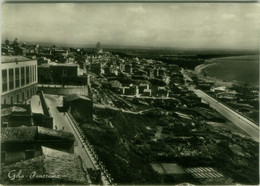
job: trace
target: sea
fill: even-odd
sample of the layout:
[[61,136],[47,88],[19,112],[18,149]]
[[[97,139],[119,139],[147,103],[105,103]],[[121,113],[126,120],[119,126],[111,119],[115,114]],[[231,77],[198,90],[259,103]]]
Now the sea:
[[207,75],[208,76],[226,81],[235,81],[249,84],[250,85],[255,87],[259,87],[259,56],[257,55],[248,55],[246,56],[236,56],[210,59],[209,62],[213,64],[203,69],[203,70]]

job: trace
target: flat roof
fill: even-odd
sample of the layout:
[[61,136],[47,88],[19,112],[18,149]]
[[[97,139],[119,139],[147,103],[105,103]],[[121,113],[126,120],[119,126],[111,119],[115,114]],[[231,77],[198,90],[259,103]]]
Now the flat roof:
[[50,65],[54,66],[78,66],[78,64],[70,63],[54,63]]
[[1,108],[1,116],[7,116],[15,113],[17,114],[19,113],[23,115],[29,115],[31,114],[31,110],[30,105],[16,104],[11,104],[13,105],[9,104],[11,105],[2,105]]
[[45,63],[38,66],[39,67],[48,67],[52,66],[57,67],[66,67],[70,66],[74,67],[78,67],[78,64],[70,63],[60,63],[53,62],[49,63]]
[[16,62],[16,59],[18,62],[31,61],[33,60],[22,56],[1,56],[1,63],[3,63]]

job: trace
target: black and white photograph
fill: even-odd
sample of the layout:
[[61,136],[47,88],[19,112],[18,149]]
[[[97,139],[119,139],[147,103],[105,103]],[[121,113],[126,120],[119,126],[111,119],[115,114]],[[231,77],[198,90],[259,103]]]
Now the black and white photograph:
[[182,186],[205,185],[259,185],[259,70],[260,38],[260,3],[256,1],[123,1],[69,1],[54,2],[44,1],[5,1],[1,3],[1,109],[1,160],[0,185],[173,185]]

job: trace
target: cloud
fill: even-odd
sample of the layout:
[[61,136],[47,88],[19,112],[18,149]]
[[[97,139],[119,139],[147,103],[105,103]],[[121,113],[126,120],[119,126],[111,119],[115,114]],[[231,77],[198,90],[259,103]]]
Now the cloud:
[[259,32],[260,28],[259,19],[260,6],[253,4],[244,5],[240,4],[235,4],[228,6],[221,4],[190,4],[156,3],[152,4],[148,3],[139,4],[127,3],[118,3],[104,4],[98,3],[74,4],[72,3],[60,4],[5,4],[2,8],[2,39],[7,37],[12,41],[16,36],[21,41],[28,41],[61,43],[81,45],[88,44],[92,44],[98,41],[102,43],[120,45],[164,46],[181,47],[189,48],[193,47],[216,48],[236,47],[240,43],[246,43],[243,47],[248,48],[252,48],[259,44]]
[[145,9],[141,6],[137,6],[139,7],[131,7],[127,8],[127,11],[135,13],[140,13],[141,14],[146,13]]
[[228,20],[236,18],[237,17],[233,14],[229,14],[225,13],[222,15],[222,17],[224,20]]
[[257,14],[253,13],[245,13],[244,17],[245,15],[245,19],[246,18],[250,19],[251,18],[259,17],[260,19],[260,13]]
[[181,8],[177,5],[175,4],[173,5],[169,5],[169,8],[172,10],[179,10]]

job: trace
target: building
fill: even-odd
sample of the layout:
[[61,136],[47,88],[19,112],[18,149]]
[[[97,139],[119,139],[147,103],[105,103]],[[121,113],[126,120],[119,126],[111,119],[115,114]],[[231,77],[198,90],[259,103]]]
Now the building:
[[99,41],[96,46],[96,50],[98,54],[102,53],[103,51],[101,47],[101,43]]
[[14,55],[14,51],[13,48],[8,45],[4,44],[2,44],[1,51],[2,51],[2,55]]
[[111,73],[111,69],[107,66],[105,67],[104,67],[103,71],[104,75],[110,75]]
[[200,184],[205,185],[233,185],[235,184],[234,180],[218,171],[215,168],[211,167],[191,167],[189,168],[185,168],[184,171],[192,175]]
[[1,163],[7,164],[9,163],[13,163],[24,160],[36,157],[40,155],[41,150],[41,146],[44,146],[58,150],[64,151],[65,152],[74,153],[74,138],[73,134],[59,130],[55,130],[47,128],[36,126],[32,126],[28,127],[24,126],[22,127],[6,127],[1,129]]
[[113,80],[109,82],[111,88],[118,88],[122,87],[122,83],[121,83],[117,80]]
[[33,124],[32,113],[30,105],[24,104],[8,105],[6,104],[1,106],[1,126],[4,127],[11,127],[28,126],[32,126]]
[[64,97],[64,100],[63,105],[65,110],[69,110],[69,111],[77,121],[82,122],[92,122],[93,116],[93,101],[89,98],[85,96],[81,95],[80,95],[75,94],[71,95]]
[[122,94],[127,95],[139,95],[139,90],[137,85],[130,84],[130,85],[125,87],[121,87],[122,91]]
[[1,103],[4,104],[13,104],[22,103],[28,99],[30,98],[36,93],[37,89],[38,76],[37,75],[37,60],[31,60],[27,58],[20,56],[2,56],[1,59],[1,67],[2,73],[1,82],[2,86],[1,99]]
[[146,83],[140,83],[138,87],[139,89],[139,94],[142,94],[144,91],[145,89],[147,93],[147,89],[148,91],[150,88],[150,84]]
[[102,71],[102,67],[101,63],[91,63],[90,67],[90,71],[98,75],[100,75]]
[[[87,185],[91,184],[90,176],[87,171],[86,168],[81,159],[78,155],[72,154],[49,148],[42,146],[39,153],[39,156],[30,159],[15,163],[3,166],[1,174],[1,183],[5,185],[14,184],[37,184],[41,183],[42,184],[51,184],[49,185],[58,184],[72,184],[79,185],[77,184]],[[20,170],[25,177],[22,179],[11,179],[14,174],[18,174]]]
[[132,64],[126,64],[124,70],[124,72],[131,74],[132,74]]
[[30,52],[29,51],[27,48],[18,46],[19,47],[14,47],[14,51],[15,55],[27,56],[25,55]]
[[[63,64],[57,63],[51,62],[53,63],[46,63],[39,66],[38,67],[38,75],[39,83],[44,84],[77,84],[77,81],[80,81],[78,77],[79,77],[79,66],[80,65],[67,63]],[[86,76],[86,80],[85,84],[87,84],[87,78]]]
[[150,78],[154,78],[154,69],[150,67],[148,68],[146,68],[145,71],[147,72],[147,76]]
[[38,92],[38,95],[34,95],[30,100],[30,104],[15,104],[11,105],[7,104],[3,104],[1,107],[1,127],[11,127],[32,126],[40,126],[53,129],[53,120],[52,116],[49,111],[46,101],[42,92]]
[[187,181],[192,183],[196,183],[195,180],[189,173],[185,172],[185,169],[181,166],[175,163],[152,163],[151,165],[154,170],[155,171],[162,176],[163,179],[167,179],[168,182],[169,180],[171,184],[175,185],[180,183],[187,182]]

